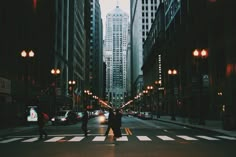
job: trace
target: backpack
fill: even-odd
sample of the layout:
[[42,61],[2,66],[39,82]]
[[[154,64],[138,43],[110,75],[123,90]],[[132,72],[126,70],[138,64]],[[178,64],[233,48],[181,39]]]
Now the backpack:
[[49,121],[49,117],[46,113],[42,113],[44,121],[47,122]]

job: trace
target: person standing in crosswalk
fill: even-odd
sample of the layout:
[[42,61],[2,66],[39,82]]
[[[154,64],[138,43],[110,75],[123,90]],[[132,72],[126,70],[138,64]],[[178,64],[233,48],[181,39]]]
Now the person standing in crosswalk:
[[113,132],[114,135],[114,121],[115,123],[114,119],[115,121],[115,116],[113,112],[113,109],[111,108],[109,109],[108,124],[107,129],[105,133],[105,136],[107,136],[110,130],[111,128]]
[[39,139],[42,139],[43,138],[43,134],[45,138],[47,138],[47,134],[44,128],[46,123],[47,123],[48,119],[45,119],[44,114],[46,114],[42,112],[38,112],[38,122],[37,120],[39,129],[39,135],[40,135]]
[[118,138],[122,136],[121,132],[121,128],[122,122],[121,123],[122,119],[121,121],[122,117],[122,115],[120,111],[120,109],[116,109],[116,111],[114,123],[114,138]]
[[85,109],[83,114],[82,121],[82,126],[81,127],[84,133],[84,136],[87,137],[88,129],[87,130],[88,117],[89,119],[87,109]]

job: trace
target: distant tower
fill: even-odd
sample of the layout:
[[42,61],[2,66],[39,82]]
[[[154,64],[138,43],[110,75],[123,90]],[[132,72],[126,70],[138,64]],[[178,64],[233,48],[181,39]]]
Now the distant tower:
[[[106,20],[105,49],[104,54],[106,65],[106,92],[108,99],[112,104],[112,105],[117,107],[123,103],[124,103],[124,98],[126,91],[127,93],[126,84],[126,77],[127,73],[126,68],[127,65],[126,60],[126,55],[128,40],[128,24],[129,18],[128,14],[121,10],[118,5],[116,7],[116,8],[106,15]],[[118,4],[118,0],[117,1],[117,5]]]

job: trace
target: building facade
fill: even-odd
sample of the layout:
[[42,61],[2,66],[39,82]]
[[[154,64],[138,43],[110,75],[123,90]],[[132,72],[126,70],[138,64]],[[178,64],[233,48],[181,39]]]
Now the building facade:
[[106,22],[105,43],[105,47],[104,51],[105,61],[107,65],[106,68],[106,91],[108,99],[112,104],[114,106],[118,106],[123,104],[125,95],[127,92],[126,86],[127,70],[127,59],[126,57],[128,41],[128,36],[129,18],[128,14],[123,11],[118,7],[120,6],[116,6],[116,8],[106,15]]
[[[203,0],[195,1],[189,1],[169,0],[162,3],[157,12],[155,21],[144,44],[144,63],[143,67],[144,73],[144,81],[145,87],[152,84],[155,88],[153,92],[148,95],[161,99],[149,99],[151,104],[155,104],[156,101],[159,105],[159,108],[151,109],[154,113],[160,113],[169,114],[174,121],[176,116],[188,117],[189,121],[204,125],[206,119],[218,119],[222,120],[223,128],[228,129],[236,129],[236,117],[234,116],[236,112],[235,102],[235,98],[232,97],[232,93],[235,92],[235,70],[233,70],[235,65],[235,46],[231,43],[235,43],[235,30],[232,28],[236,25],[232,21],[235,17],[235,12],[232,6],[233,1],[207,1]],[[159,79],[156,74],[161,71],[161,85],[155,86],[155,79]],[[159,65],[154,61],[158,59],[161,54],[161,69],[155,70]],[[157,89],[163,89],[162,93]],[[155,71],[154,76],[152,71]]]
[[148,33],[154,20],[156,11],[160,3],[160,0],[131,0],[130,7],[131,13],[130,11],[131,21],[131,59],[132,59],[131,63],[131,68],[132,88],[132,94],[135,95],[143,91],[143,72],[142,70],[144,53],[143,55],[143,45],[148,35]]
[[[6,108],[5,113],[10,112],[15,114],[18,120],[21,119],[25,120],[25,112],[28,106],[37,106],[52,116],[57,110],[64,109],[78,109],[79,101],[75,100],[73,104],[73,98],[69,95],[68,87],[69,89],[68,81],[72,79],[76,81],[75,90],[79,91],[84,80],[85,54],[84,9],[84,1],[75,0],[65,1],[60,0],[56,1],[46,1],[48,0],[32,1],[24,0],[20,1],[14,0],[15,5],[12,11],[6,8],[10,7],[12,2],[0,2],[2,3],[0,10],[1,24],[1,35],[0,39],[2,44],[0,46],[1,53],[0,60],[0,76],[5,79],[9,80],[11,83],[11,94],[12,100]],[[34,52],[34,57],[28,57],[22,58],[21,53],[24,49],[26,53]],[[55,75],[51,73],[52,69],[59,69],[61,72]],[[0,119],[6,119],[4,117]]]

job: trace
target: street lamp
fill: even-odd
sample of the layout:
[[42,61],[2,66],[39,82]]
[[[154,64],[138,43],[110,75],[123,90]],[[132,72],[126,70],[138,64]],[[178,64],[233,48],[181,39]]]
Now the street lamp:
[[54,68],[52,69],[51,70],[51,74],[55,77],[54,84],[54,88],[53,97],[54,95],[53,100],[54,110],[54,114],[56,114],[57,110],[56,99],[57,91],[56,93],[57,87],[57,77],[60,73],[60,69]]
[[175,109],[176,103],[175,98],[175,94],[177,94],[175,91],[175,77],[178,73],[179,72],[175,69],[170,69],[168,70],[168,74],[170,77],[168,78],[171,78],[170,83],[170,96],[169,100],[170,98],[171,108],[171,113],[172,111],[171,116],[171,120],[176,120],[175,115]]
[[208,51],[205,49],[195,49],[193,52],[194,61],[195,67],[195,85],[193,84],[192,86],[196,89],[192,90],[197,92],[193,93],[199,97],[195,99],[198,101],[199,109],[199,124],[203,125],[205,124],[204,117],[204,113],[203,102],[201,101],[203,93],[203,75],[204,71],[203,66],[204,68],[204,62],[207,57],[208,57]]
[[160,91],[159,91],[161,88],[160,89],[162,82],[161,80],[157,80],[153,83],[156,85],[156,90],[155,90],[157,95],[156,99],[157,98],[156,108],[157,118],[160,118],[161,102],[160,101],[161,99],[160,98],[161,94],[160,96]]
[[[28,59],[32,58],[33,58],[35,54],[34,53],[31,49],[29,52],[26,52],[24,49],[20,54],[23,59],[27,59],[26,61],[25,64],[25,74],[24,78],[25,86],[25,108],[26,108],[28,101],[28,91],[29,91],[28,87],[29,71],[29,61]],[[25,117],[26,119],[26,116]]]
[[147,89],[149,94],[147,96],[149,97],[150,95],[150,99],[147,100],[151,100],[149,102],[151,103],[147,105],[149,106],[149,111],[151,111],[153,115],[153,88],[155,87],[151,86],[147,86],[147,88],[145,89]]
[[75,108],[75,104],[74,91],[74,87],[76,83],[76,81],[74,80],[70,80],[68,81],[69,87],[69,91],[72,97],[72,104],[73,102],[72,106],[73,104],[73,110]]

